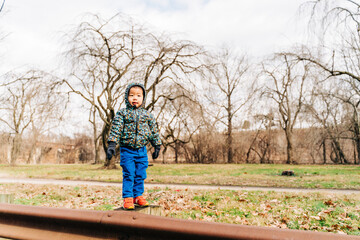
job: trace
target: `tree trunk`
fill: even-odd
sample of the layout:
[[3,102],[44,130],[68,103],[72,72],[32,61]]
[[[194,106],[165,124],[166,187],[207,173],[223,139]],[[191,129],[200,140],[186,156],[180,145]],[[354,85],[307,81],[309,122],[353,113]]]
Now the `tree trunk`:
[[246,158],[245,161],[248,165],[249,162],[249,159],[251,151],[253,150],[253,146],[255,143],[260,132],[260,130],[258,130],[255,135],[254,139],[252,141],[246,154]]
[[263,148],[262,154],[260,158],[260,163],[263,164],[267,163],[269,162],[269,158],[265,155],[267,155],[269,150],[270,144],[266,138],[267,137],[264,137],[261,142],[262,142],[264,147]]
[[36,142],[32,144],[30,150],[27,161],[27,164],[30,164],[32,159],[33,159],[34,152],[36,147]]
[[164,147],[162,157],[163,157],[162,162],[164,164],[166,160],[166,158],[167,146],[163,145]]
[[29,155],[27,160],[27,164],[30,164],[32,159],[33,159],[34,151],[35,153],[36,149],[37,140],[39,136],[40,135],[36,132],[38,131],[36,131],[33,136],[33,144],[32,142],[31,147]]
[[357,153],[356,144],[357,143],[353,142],[353,156],[355,166],[357,163]]
[[233,163],[233,144],[232,127],[232,113],[231,96],[228,96],[228,116],[227,141],[227,162],[229,163]]
[[323,148],[323,164],[326,164],[326,139],[324,138],[322,142]]
[[94,153],[94,164],[99,164],[100,162],[100,142],[101,141],[97,140],[95,141],[94,142],[95,146]]
[[233,163],[233,154],[232,139],[233,141],[231,133],[228,132],[227,143],[227,155],[228,163]]
[[246,156],[245,163],[248,164],[249,163],[249,159],[252,148],[252,144],[251,144],[246,154]]
[[99,160],[99,155],[98,157],[99,152],[98,143],[97,133],[96,124],[92,122],[93,126],[93,137],[94,151],[93,149],[94,156],[94,160],[93,162],[94,164],[98,164]]
[[340,144],[335,138],[331,139],[333,140],[333,145],[335,149],[336,154],[339,159],[337,159],[341,162],[340,163],[348,164],[349,163],[342,149],[341,148]]
[[11,155],[10,164],[11,166],[15,166],[16,165],[16,161],[19,155],[20,151],[21,140],[21,136],[17,133],[16,133],[13,139],[13,143],[11,149]]
[[94,159],[93,164],[99,164],[100,162],[100,149],[101,145],[100,143],[101,139],[100,137],[96,138],[96,134],[94,133],[93,139],[94,147]]
[[260,163],[263,164],[265,164],[268,160],[267,161],[266,156],[268,148],[265,148],[265,149],[260,159]]
[[355,121],[353,125],[354,125],[354,135],[356,147],[357,157],[355,154],[354,164],[356,164],[356,156],[359,164],[360,164],[360,132],[359,125],[357,121]]
[[292,164],[294,163],[293,158],[293,153],[292,138],[292,134],[290,130],[291,129],[286,128],[285,131],[286,138],[287,142],[287,159],[286,164]]
[[175,153],[175,162],[177,165],[178,161],[178,156],[179,146],[177,145],[179,145],[177,141],[175,141],[175,149],[174,147]]

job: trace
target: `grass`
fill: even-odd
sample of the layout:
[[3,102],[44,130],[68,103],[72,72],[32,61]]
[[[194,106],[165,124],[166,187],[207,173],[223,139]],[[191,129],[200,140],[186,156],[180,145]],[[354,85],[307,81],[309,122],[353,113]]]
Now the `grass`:
[[[341,233],[352,235],[360,235],[360,193],[346,195],[331,193],[283,193],[271,191],[241,191],[219,190],[198,190],[150,187],[146,189],[144,196],[152,203],[163,207],[163,216],[184,219],[225,223],[293,229]],[[45,185],[23,184],[0,184],[0,191],[14,194],[16,204],[45,206],[50,207],[61,207],[77,209],[88,209],[105,211],[117,208],[122,204],[120,187],[84,186],[61,186],[49,184]]]
[[[360,166],[354,165],[276,165],[270,164],[266,165],[254,164],[212,164],[208,165],[198,164],[156,164],[153,166],[149,167],[147,171],[148,177],[146,182],[151,183],[168,183],[191,184],[227,185],[242,186],[288,187],[298,188],[314,188],[337,189],[360,189]],[[78,165],[20,165],[13,167],[6,165],[0,165],[0,176],[30,178],[44,178],[72,180],[86,180],[103,181],[122,182],[122,176],[121,169],[107,170],[102,169],[100,165],[76,164]],[[281,171],[290,169],[295,172],[295,176],[281,176]]]
[[[149,187],[144,194],[151,203],[160,205],[164,210],[164,215],[168,217],[226,223],[294,229],[340,233],[360,236],[360,193],[344,195],[327,193],[286,193],[267,191],[192,190],[187,189],[161,188]],[[206,165],[192,164],[164,165],[156,164],[147,170],[148,177],[146,181],[150,183],[171,183],[225,185],[279,187],[314,188],[360,189],[360,166],[326,165],[294,165],[222,164]],[[85,186],[72,186],[17,184],[0,184],[0,192],[12,193],[15,197],[15,204],[100,210],[105,211],[117,208],[122,205],[121,188],[117,187]],[[38,178],[107,181],[118,182],[122,181],[122,169],[104,170],[101,165],[78,165],[20,165],[13,167],[6,165],[0,165],[0,177]],[[295,176],[281,176],[281,171],[290,169],[295,172]]]

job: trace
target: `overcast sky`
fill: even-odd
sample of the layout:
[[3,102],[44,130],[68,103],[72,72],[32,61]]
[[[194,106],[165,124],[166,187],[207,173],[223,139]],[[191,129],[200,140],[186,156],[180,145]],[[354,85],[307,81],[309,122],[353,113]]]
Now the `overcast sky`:
[[5,4],[0,16],[0,31],[8,35],[0,44],[0,74],[14,69],[26,67],[34,67],[50,71],[59,67],[58,62],[62,44],[61,39],[63,33],[75,26],[81,21],[81,16],[88,12],[99,14],[104,18],[110,17],[120,12],[129,15],[139,22],[156,31],[164,31],[175,34],[183,39],[190,40],[211,48],[227,45],[244,52],[251,56],[262,56],[305,41],[306,25],[306,20],[298,14],[299,6],[307,0],[168,0],[64,0],[60,1],[50,0],[5,0]]

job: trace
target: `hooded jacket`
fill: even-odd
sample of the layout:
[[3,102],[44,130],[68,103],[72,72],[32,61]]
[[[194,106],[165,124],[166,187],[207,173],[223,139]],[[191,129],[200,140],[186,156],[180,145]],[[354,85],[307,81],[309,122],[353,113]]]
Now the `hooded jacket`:
[[[107,142],[111,141],[117,143],[122,147],[130,147],[136,149],[146,146],[150,142],[154,146],[158,146],[162,144],[160,139],[159,132],[156,121],[154,117],[151,113],[144,109],[145,102],[146,98],[146,93],[145,88],[142,84],[138,83],[133,83],[128,85],[125,91],[125,98],[126,108],[123,108],[118,111],[113,119],[109,137]],[[142,105],[138,108],[131,105],[128,99],[130,88],[136,86],[142,88],[143,92],[143,100]]]

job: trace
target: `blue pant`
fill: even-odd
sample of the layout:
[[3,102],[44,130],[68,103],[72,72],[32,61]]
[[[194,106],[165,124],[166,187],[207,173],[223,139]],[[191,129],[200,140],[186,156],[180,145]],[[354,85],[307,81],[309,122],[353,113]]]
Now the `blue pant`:
[[120,165],[123,170],[123,180],[122,197],[124,198],[141,196],[144,191],[144,181],[147,177],[146,170],[148,166],[148,158],[147,153],[146,146],[138,149],[134,149],[125,147],[120,147],[120,158],[121,156]]

